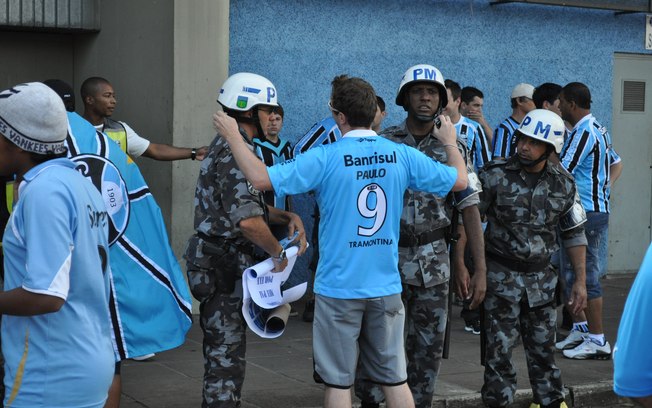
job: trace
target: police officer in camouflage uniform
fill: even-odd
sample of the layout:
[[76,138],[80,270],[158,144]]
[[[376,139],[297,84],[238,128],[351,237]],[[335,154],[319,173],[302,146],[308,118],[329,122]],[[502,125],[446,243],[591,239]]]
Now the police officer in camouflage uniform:
[[[189,240],[185,255],[189,284],[193,296],[200,301],[200,324],[204,335],[203,346],[205,368],[202,407],[216,408],[239,407],[245,368],[245,322],[241,312],[243,300],[241,278],[242,271],[254,263],[254,244],[271,256],[277,271],[283,270],[288,263],[283,248],[271,233],[267,223],[287,224],[289,233],[300,232],[300,254],[306,249],[303,223],[297,215],[266,206],[261,194],[250,185],[239,169],[228,145],[218,134],[209,147],[209,154],[202,164],[195,194],[195,232]],[[238,122],[242,136],[252,148],[252,138],[262,134],[273,109],[277,104],[276,90],[271,82],[262,76],[249,73],[238,73],[228,78],[223,85],[218,100],[223,109]]]
[[566,407],[560,371],[554,361],[554,338],[556,322],[555,295],[557,275],[550,264],[550,255],[558,249],[557,229],[561,230],[561,239],[571,258],[576,276],[569,304],[572,310],[581,310],[586,306],[585,263],[586,239],[583,226],[586,218],[572,175],[547,159],[553,150],[560,152],[565,131],[564,123],[559,116],[549,110],[533,110],[526,115],[517,132],[517,154],[506,160],[496,160],[487,165],[479,175],[482,185],[480,209],[487,216],[488,224],[485,234],[487,267],[487,292],[485,300],[486,357],[482,395],[484,403],[490,407],[504,407],[512,403],[516,386],[516,373],[511,361],[512,351],[520,334],[525,349],[534,402],[530,407]]
[[[407,337],[405,342],[407,361],[408,383],[414,398],[416,407],[431,407],[436,380],[441,362],[446,325],[450,272],[450,264],[447,237],[450,228],[453,204],[461,212],[473,255],[478,261],[475,267],[476,272],[468,289],[475,308],[484,298],[486,269],[484,261],[484,249],[480,214],[477,206],[479,202],[477,176],[466,165],[469,176],[469,187],[465,190],[442,198],[426,192],[406,191],[401,218],[399,248],[399,269],[403,285],[402,297],[406,310]],[[380,135],[397,143],[403,143],[416,148],[432,158],[443,163],[448,163],[448,156],[444,145],[433,133],[435,122],[448,102],[443,76],[436,67],[422,64],[408,68],[401,81],[395,103],[407,110],[407,119],[400,125],[385,129]],[[382,398],[379,387],[359,380],[356,384],[356,394],[362,401],[362,407],[377,407]],[[465,157],[466,141],[458,141],[458,147]],[[456,252],[463,264],[463,249]]]

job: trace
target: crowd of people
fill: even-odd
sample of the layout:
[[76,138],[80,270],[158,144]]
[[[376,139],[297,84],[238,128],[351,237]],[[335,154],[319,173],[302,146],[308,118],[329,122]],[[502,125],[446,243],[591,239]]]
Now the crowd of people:
[[[293,212],[292,196],[310,192],[315,202],[311,290],[303,318],[313,324],[314,380],[325,385],[324,407],[350,407],[352,388],[364,407],[431,407],[442,357],[447,352],[453,291],[462,302],[466,331],[481,336],[484,383],[480,394],[486,407],[507,407],[514,401],[516,374],[510,355],[519,342],[524,346],[535,408],[566,408],[564,385],[554,354],[577,360],[611,358],[612,349],[603,332],[601,279],[606,273],[610,191],[623,166],[606,129],[591,115],[591,90],[582,83],[532,85],[520,82],[511,90],[511,115],[493,129],[483,115],[484,93],[447,78],[433,65],[419,64],[408,68],[399,80],[394,102],[406,111],[403,122],[384,128],[385,103],[365,79],[340,75],[333,79],[328,107],[332,115],[318,122],[294,146],[281,134],[285,113],[273,82],[255,73],[238,73],[228,77],[220,89],[212,124],[218,133],[208,147],[182,148],[149,142],[123,122],[111,119],[116,102],[112,85],[105,78],[91,77],[80,86],[85,120],[116,143],[125,154],[164,160],[202,160],[195,192],[194,229],[184,253],[190,293],[199,301],[204,360],[203,407],[239,407],[246,366],[246,324],[242,315],[242,271],[260,259],[271,258],[275,271],[283,271],[289,262],[279,239],[296,236],[299,256],[306,252],[308,239],[302,218]],[[4,291],[0,295],[6,394],[4,402],[13,406],[119,407],[119,360],[111,330],[110,213],[101,194],[80,176],[67,155],[68,110],[74,110],[74,94],[56,84],[28,83],[0,92],[0,175],[17,181],[11,217],[4,236]],[[642,344],[628,342],[631,336],[618,337],[616,373],[618,392],[650,405],[649,389],[617,371]],[[567,337],[558,336],[557,307],[563,304],[573,320]],[[53,367],[56,375],[43,379],[44,366]],[[634,311],[625,328],[638,325]],[[89,380],[88,386],[78,386],[79,375]]]
[[[317,243],[321,256],[316,263],[314,331],[315,379],[326,384],[325,406],[346,406],[349,388],[354,387],[363,407],[376,407],[385,399],[388,406],[402,406],[396,400],[406,383],[417,407],[430,407],[445,341],[451,276],[455,278],[454,287],[464,301],[467,330],[482,335],[485,382],[482,393],[486,406],[507,406],[514,400],[515,372],[509,357],[520,336],[527,354],[535,407],[566,407],[560,371],[555,364],[555,348],[572,359],[608,359],[612,352],[599,323],[601,302],[600,278],[605,272],[606,253],[605,241],[610,189],[622,170],[622,163],[612,145],[609,133],[590,114],[590,90],[582,83],[571,83],[563,87],[548,82],[537,88],[524,82],[515,86],[511,96],[512,114],[493,131],[482,114],[484,94],[475,87],[462,88],[431,65],[421,64],[409,68],[400,81],[395,101],[408,115],[402,124],[380,130],[377,119],[382,106],[363,111],[373,89],[360,78],[336,77],[329,106],[333,116],[319,122],[300,141],[296,157],[267,169],[246,146],[251,137],[242,124],[243,119],[258,119],[263,134],[268,122],[256,104],[237,110],[219,101],[224,110],[213,117],[219,140],[227,140],[232,159],[249,187],[283,196],[312,191],[318,208]],[[381,140],[374,135],[413,148],[440,163],[451,165],[452,147],[463,157],[466,185],[450,194],[412,187],[402,194],[386,186],[401,161],[378,147],[361,156],[343,140]],[[385,346],[405,354],[405,371],[399,377],[393,362],[384,372],[375,372],[386,348],[377,348],[377,334],[368,327],[367,319],[376,312],[368,300],[386,297],[389,305],[394,295],[401,294],[406,338],[402,345],[388,328]],[[368,261],[380,258],[379,251],[396,252],[400,289],[385,282],[383,292],[375,292],[376,283],[365,282],[366,276],[395,275],[393,270]],[[556,306],[563,302],[576,321],[567,338],[556,342]],[[335,339],[340,346],[353,326],[359,354],[341,356],[327,346]],[[225,84],[219,97],[250,100],[245,83],[237,95],[230,95]],[[240,390],[232,387],[216,398],[237,402]],[[268,82],[264,83],[275,97],[259,104],[277,110],[276,88]],[[207,367],[232,360],[214,355],[215,363],[206,360]],[[400,209],[393,207],[391,194],[402,198]],[[557,281],[564,288],[562,300],[556,296]],[[330,185],[338,185],[337,200],[332,199]],[[455,143],[446,143],[449,134],[455,135]],[[335,316],[342,329],[332,323]],[[390,384],[388,378],[403,380]],[[335,124],[340,133],[330,131]]]

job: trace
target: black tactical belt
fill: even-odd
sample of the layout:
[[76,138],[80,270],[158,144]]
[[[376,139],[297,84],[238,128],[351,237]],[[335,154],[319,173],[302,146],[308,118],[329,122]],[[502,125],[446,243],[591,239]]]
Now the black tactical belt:
[[398,246],[401,247],[416,247],[440,240],[446,237],[446,234],[449,228],[440,228],[440,229],[424,232],[420,234],[416,235],[410,235],[404,234],[400,235]]
[[229,240],[219,237],[210,236],[200,232],[197,232],[198,237],[205,241],[206,241],[219,246],[235,246],[238,251],[246,255],[253,256],[254,254],[254,247],[251,245],[238,245]]
[[488,252],[487,251],[486,255],[489,259],[493,260],[510,269],[515,271],[527,273],[532,272],[539,272],[545,270],[549,266],[550,262],[549,258],[543,261],[534,263],[530,262],[526,262],[504,257],[504,256]]

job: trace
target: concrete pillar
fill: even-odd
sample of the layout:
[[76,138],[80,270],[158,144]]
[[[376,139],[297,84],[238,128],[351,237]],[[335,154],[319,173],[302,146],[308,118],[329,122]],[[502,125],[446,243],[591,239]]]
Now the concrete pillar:
[[[216,101],[220,87],[228,74],[229,38],[229,0],[195,0],[191,2],[186,0],[176,0],[174,8],[174,54],[173,141],[174,145],[195,146],[209,145],[215,135],[211,123],[211,115],[217,109]],[[200,163],[185,160],[174,163],[172,169],[171,220],[170,226],[172,246],[176,254],[180,257],[193,227],[193,208],[194,194]]]

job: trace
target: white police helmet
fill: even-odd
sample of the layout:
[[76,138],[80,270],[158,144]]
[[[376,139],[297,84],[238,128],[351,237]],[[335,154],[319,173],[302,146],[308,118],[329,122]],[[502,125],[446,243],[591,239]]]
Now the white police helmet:
[[278,106],[276,87],[266,78],[256,74],[243,72],[231,75],[223,84],[218,97],[217,101],[225,108],[237,111],[248,111],[258,105]]
[[563,121],[560,116],[553,112],[545,109],[537,109],[528,113],[524,118],[518,130],[521,134],[544,142],[552,145],[558,154],[561,152],[564,141],[564,136],[566,129]]
[[402,77],[397,93],[396,100],[396,105],[401,106],[407,110],[403,103],[404,99],[404,95],[407,89],[409,84],[416,82],[430,82],[435,84],[439,91],[440,104],[439,108],[441,109],[447,106],[447,94],[443,76],[437,68],[431,65],[425,64],[421,64],[410,67]]

